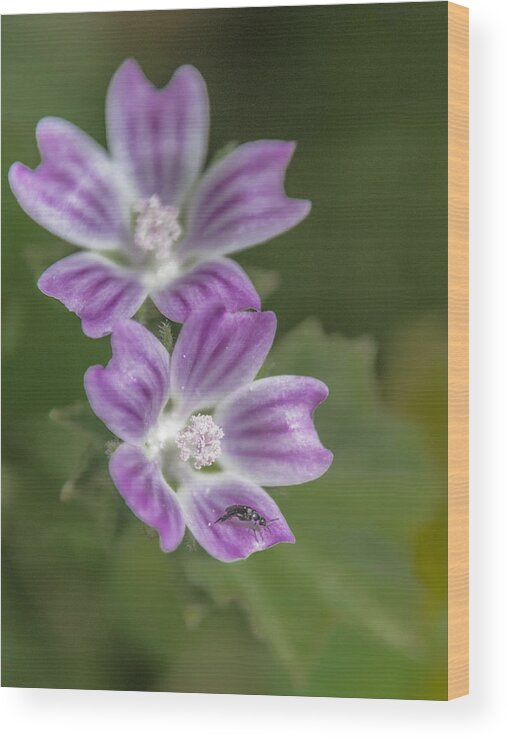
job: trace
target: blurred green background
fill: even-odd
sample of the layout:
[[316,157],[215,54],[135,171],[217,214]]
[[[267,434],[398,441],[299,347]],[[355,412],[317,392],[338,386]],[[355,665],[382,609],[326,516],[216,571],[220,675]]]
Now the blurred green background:
[[[3,684],[11,686],[445,699],[446,694],[447,254],[447,6],[446,2],[324,7],[16,16],[3,18]],[[295,546],[280,546],[236,565],[217,563],[189,541],[174,554],[162,555],[153,536],[131,515],[109,482],[103,453],[104,429],[81,428],[82,376],[87,366],[109,359],[109,341],[84,338],[75,316],[37,291],[35,280],[45,266],[72,249],[37,226],[19,209],[6,184],[7,169],[15,159],[36,166],[35,124],[46,114],[70,119],[104,144],[104,95],[113,72],[127,55],[136,57],[152,80],[161,86],[181,63],[196,64],[207,81],[211,102],[211,153],[229,142],[269,138],[294,139],[299,143],[287,177],[288,193],[313,200],[312,215],[293,231],[237,257],[258,282],[266,307],[277,311],[280,330],[266,372],[316,375],[329,384],[331,396],[315,417],[323,442],[335,452],[334,465],[322,479],[299,487],[271,490],[298,538]]]

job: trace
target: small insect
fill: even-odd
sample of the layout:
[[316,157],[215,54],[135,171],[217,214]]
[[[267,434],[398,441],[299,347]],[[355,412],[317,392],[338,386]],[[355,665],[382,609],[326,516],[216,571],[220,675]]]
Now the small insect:
[[250,528],[257,540],[257,527],[266,527],[269,529],[269,523],[277,519],[272,519],[267,522],[266,518],[262,516],[259,512],[249,506],[236,504],[227,507],[223,515],[216,520],[215,523],[224,522],[235,518],[243,522],[247,522],[251,524]]

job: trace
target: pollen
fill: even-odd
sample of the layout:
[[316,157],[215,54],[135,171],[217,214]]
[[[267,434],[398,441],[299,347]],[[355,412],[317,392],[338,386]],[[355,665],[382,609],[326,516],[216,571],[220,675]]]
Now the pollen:
[[194,462],[194,466],[197,470],[211,465],[217,460],[221,453],[221,440],[224,436],[223,430],[215,423],[210,415],[197,414],[190,417],[188,425],[179,432],[176,438],[176,444],[180,452],[180,459],[185,462],[193,458]]
[[153,195],[149,198],[140,200],[134,210],[137,215],[134,233],[134,242],[137,248],[147,253],[151,253],[158,259],[168,256],[174,243],[180,238],[182,230],[178,220],[178,210],[174,207],[162,205],[157,195]]

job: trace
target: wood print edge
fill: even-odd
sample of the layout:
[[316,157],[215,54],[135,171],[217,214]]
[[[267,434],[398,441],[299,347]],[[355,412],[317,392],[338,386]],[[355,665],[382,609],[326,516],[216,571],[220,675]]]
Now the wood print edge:
[[469,474],[468,425],[468,337],[469,271],[468,237],[469,227],[469,151],[468,147],[469,127],[468,113],[469,99],[469,43],[468,8],[448,2],[448,700],[469,693],[469,499],[468,492]]

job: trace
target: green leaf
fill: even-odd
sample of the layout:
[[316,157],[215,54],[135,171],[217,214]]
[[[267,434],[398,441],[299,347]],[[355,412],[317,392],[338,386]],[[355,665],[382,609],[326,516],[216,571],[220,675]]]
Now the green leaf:
[[118,440],[112,439],[109,431],[95,415],[87,403],[83,402],[78,402],[65,407],[53,409],[50,413],[49,417],[52,422],[82,439],[83,443],[82,451],[70,475],[61,488],[61,500],[66,501],[87,494],[110,493],[111,485],[107,467],[107,458],[114,450],[118,444]]
[[271,490],[296,535],[296,545],[283,545],[252,556],[249,560],[224,566],[200,552],[185,561],[185,569],[193,583],[207,590],[220,607],[232,602],[241,605],[257,637],[266,641],[290,674],[298,692],[318,695],[321,691],[315,668],[325,660],[328,692],[335,678],[352,670],[363,671],[356,684],[366,697],[381,695],[379,676],[369,676],[369,661],[356,666],[354,649],[341,656],[341,646],[346,637],[374,645],[377,662],[385,656],[391,665],[399,665],[407,694],[418,695],[419,668],[424,669],[435,647],[432,630],[427,629],[425,604],[426,590],[414,565],[412,539],[417,529],[433,515],[443,494],[443,480],[434,467],[424,437],[417,427],[387,410],[380,399],[375,368],[376,347],[368,337],[354,340],[324,333],[316,321],[306,321],[280,341],[269,358],[269,374],[285,373],[311,375],[326,381],[331,393],[314,418],[323,441],[336,455],[331,469],[320,479],[305,485]]
[[165,319],[164,319],[159,322],[158,330],[159,338],[162,343],[168,352],[171,353],[174,343],[173,334],[170,321]]
[[111,438],[111,433],[97,417],[87,403],[80,401],[61,408],[55,408],[51,410],[49,416],[51,421],[64,428],[78,432],[100,447],[104,448],[105,443]]
[[443,466],[443,470],[447,472],[448,456],[447,438],[448,428],[448,407],[447,403],[448,383],[448,365],[447,316],[423,315],[416,320],[402,324],[387,343],[384,352],[383,389],[387,404],[402,415],[415,420],[426,433],[428,442],[438,462]]
[[217,164],[225,158],[235,150],[238,146],[240,142],[232,140],[217,150],[211,158],[207,168],[208,169]]
[[[384,355],[383,389],[387,404],[401,414],[416,421],[424,432],[429,446],[436,462],[446,475],[448,461],[447,448],[448,418],[447,412],[448,366],[447,320],[445,315],[428,314],[402,324],[386,344]],[[430,521],[424,523],[415,536],[415,560],[420,576],[425,583],[429,593],[428,609],[438,614],[446,601],[447,591],[447,533],[448,529],[447,502],[444,496],[440,509]]]
[[[333,633],[324,646],[316,665],[309,677],[308,689],[310,694],[324,696],[357,697],[374,696],[378,698],[444,700],[447,696],[446,669],[437,676],[433,662],[419,660],[380,643],[368,634],[364,635],[342,623]],[[442,655],[446,655],[445,646]]]
[[145,300],[134,316],[134,319],[148,328],[156,327],[161,320],[161,315],[154,303],[151,301]]
[[44,233],[38,237],[37,246],[31,246],[24,249],[23,254],[25,261],[32,273],[33,277],[37,280],[45,269],[47,269],[50,265],[66,256],[72,252],[72,248],[64,242],[52,238],[51,241]]
[[265,300],[275,292],[279,286],[280,278],[278,271],[266,269],[258,266],[247,266],[246,270],[254,285],[261,299]]

